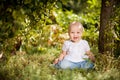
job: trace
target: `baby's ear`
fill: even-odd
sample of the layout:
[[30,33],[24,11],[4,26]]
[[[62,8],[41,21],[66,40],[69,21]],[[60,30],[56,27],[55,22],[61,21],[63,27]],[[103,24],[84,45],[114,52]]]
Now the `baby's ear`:
[[83,33],[81,33],[81,36],[83,36]]

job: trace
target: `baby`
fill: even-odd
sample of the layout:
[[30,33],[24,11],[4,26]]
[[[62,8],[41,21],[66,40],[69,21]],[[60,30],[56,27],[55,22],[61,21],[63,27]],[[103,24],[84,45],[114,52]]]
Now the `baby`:
[[90,50],[90,49],[89,45],[87,41],[82,39],[82,35],[84,30],[84,28],[82,24],[78,22],[72,22],[69,26],[68,32],[69,34],[70,40],[66,40],[63,45],[62,50],[62,52],[58,58],[56,59],[55,60],[53,63],[54,64],[56,68],[66,69],[70,68],[69,69],[79,68],[84,69],[90,69],[94,67],[94,63],[93,63],[95,60],[93,53]]

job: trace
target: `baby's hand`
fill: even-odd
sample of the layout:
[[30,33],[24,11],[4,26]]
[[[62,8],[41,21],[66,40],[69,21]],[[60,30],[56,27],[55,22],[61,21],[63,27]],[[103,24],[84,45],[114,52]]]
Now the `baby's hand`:
[[59,61],[58,57],[57,59],[54,60],[53,64],[57,64]]

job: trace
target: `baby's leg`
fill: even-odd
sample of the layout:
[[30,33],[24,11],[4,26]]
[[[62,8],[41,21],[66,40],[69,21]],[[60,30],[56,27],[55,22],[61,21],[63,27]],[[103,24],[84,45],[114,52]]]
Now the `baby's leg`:
[[76,63],[70,61],[65,59],[61,60],[63,61],[57,62],[59,63],[55,65],[56,68],[67,69],[71,69],[79,67],[77,66]]
[[80,66],[81,64],[80,68],[85,69],[91,69],[95,66],[94,65],[92,62],[86,61],[82,61],[81,63],[80,61]]

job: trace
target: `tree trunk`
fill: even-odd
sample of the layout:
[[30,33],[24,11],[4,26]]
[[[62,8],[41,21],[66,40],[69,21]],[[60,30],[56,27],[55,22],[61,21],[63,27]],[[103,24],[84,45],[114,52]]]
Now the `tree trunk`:
[[112,23],[111,18],[113,14],[113,8],[114,0],[102,0],[101,6],[102,5],[101,9],[100,22],[99,38],[98,49],[99,49],[99,53],[103,53],[107,52],[111,53],[113,50],[113,48],[112,48],[114,41],[113,43],[114,39],[113,41],[113,36],[112,31],[113,27]]

